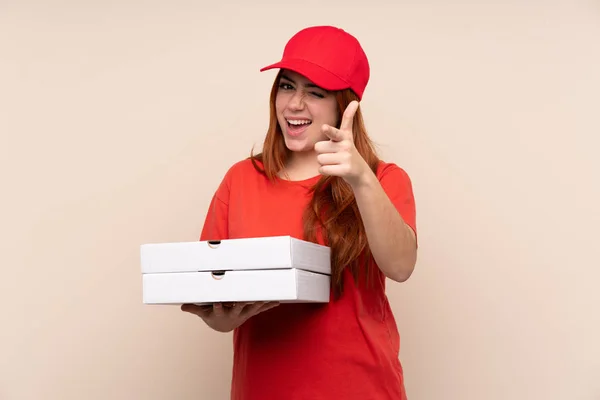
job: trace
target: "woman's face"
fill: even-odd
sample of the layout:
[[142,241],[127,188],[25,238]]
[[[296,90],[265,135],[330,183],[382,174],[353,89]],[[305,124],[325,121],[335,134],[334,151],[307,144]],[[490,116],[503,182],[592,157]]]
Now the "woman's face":
[[291,71],[284,70],[281,75],[276,98],[276,111],[278,122],[281,128],[287,148],[295,152],[314,152],[314,145],[319,141],[329,139],[321,131],[321,127],[325,124],[337,127],[338,119],[338,106],[334,94],[318,87],[302,75]]

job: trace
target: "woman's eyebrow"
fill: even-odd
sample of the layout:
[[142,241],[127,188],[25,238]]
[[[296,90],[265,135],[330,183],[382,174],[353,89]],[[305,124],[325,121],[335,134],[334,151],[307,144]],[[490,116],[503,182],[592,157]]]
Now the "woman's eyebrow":
[[[316,85],[313,83],[308,83],[304,86],[310,88],[316,88],[321,90],[325,90],[320,87]],[[294,84],[296,84],[296,82],[294,80],[283,74],[282,74],[281,78],[286,80]]]

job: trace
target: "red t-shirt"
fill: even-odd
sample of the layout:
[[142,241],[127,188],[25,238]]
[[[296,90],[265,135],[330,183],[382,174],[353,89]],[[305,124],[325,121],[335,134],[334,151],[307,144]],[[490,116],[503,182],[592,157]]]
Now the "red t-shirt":
[[[232,400],[393,400],[406,400],[402,368],[399,358],[399,332],[385,293],[385,278],[381,272],[375,285],[368,289],[356,286],[349,271],[345,276],[344,293],[340,299],[326,304],[283,304],[251,318],[234,331],[234,352],[231,393]],[[279,180],[274,184],[257,172],[249,159],[234,164],[226,174],[212,200],[199,240],[210,240],[287,235],[303,240],[302,213],[310,199],[308,189],[320,176],[302,181]],[[406,172],[394,164],[381,162],[377,172],[380,183],[403,218],[415,232],[415,206],[411,182]]]

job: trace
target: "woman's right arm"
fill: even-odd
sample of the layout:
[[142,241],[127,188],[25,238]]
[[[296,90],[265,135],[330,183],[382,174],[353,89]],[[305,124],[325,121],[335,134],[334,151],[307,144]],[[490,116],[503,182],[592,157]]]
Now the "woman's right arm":
[[[254,303],[241,303],[227,304],[219,303],[204,305],[185,304],[181,306],[181,310],[187,312],[197,315],[211,328],[219,332],[229,332],[240,326],[247,320],[255,315],[277,306],[278,302],[258,302]],[[207,212],[200,237],[200,241],[215,240],[225,240],[229,238],[229,224],[228,220],[229,214],[228,204],[229,198],[229,184],[227,175],[213,196]]]
[[194,314],[201,318],[209,327],[218,332],[230,332],[240,326],[246,321],[253,316],[277,306],[278,302],[257,302],[255,303],[237,303],[229,304],[217,303],[210,305],[203,305],[185,304],[181,306],[182,311]]

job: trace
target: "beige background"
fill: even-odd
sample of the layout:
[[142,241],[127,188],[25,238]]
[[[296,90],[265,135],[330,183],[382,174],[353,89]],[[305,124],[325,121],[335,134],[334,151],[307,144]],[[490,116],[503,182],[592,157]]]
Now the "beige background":
[[362,106],[368,126],[385,159],[399,163],[412,175],[417,201],[421,250],[417,270],[408,283],[391,285],[388,292],[400,327],[408,393],[411,400],[584,400],[600,399],[600,258],[598,241],[600,161],[595,158],[600,148],[600,4],[596,1],[395,2],[297,2],[126,1],[0,1],[0,175],[1,179],[0,400],[227,399],[230,374],[231,336],[208,331],[199,321],[175,308],[142,306],[138,250],[142,242],[196,240],[211,196],[226,169],[260,143],[267,126],[268,91],[276,72],[258,73],[259,68],[278,59],[286,40],[304,25],[332,24],[344,27],[360,39],[372,62],[372,79]]

